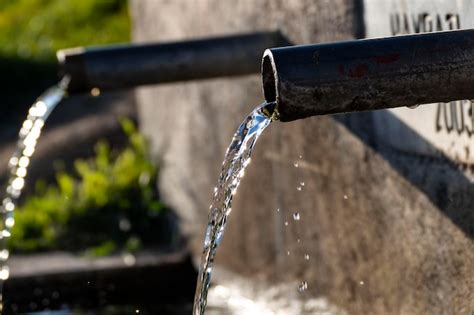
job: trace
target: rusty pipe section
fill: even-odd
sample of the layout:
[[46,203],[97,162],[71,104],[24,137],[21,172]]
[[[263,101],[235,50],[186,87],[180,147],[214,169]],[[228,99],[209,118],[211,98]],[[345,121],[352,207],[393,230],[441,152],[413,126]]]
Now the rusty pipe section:
[[265,99],[269,102],[275,102],[281,121],[290,121],[317,115],[372,110],[474,98],[474,30],[455,31],[340,42],[269,49],[265,51],[262,64],[262,74]]
[[61,75],[68,75],[71,80],[68,92],[85,92],[95,88],[106,90],[128,88],[142,85],[211,78],[216,77],[244,75],[259,72],[261,55],[265,49],[271,47],[286,46],[290,43],[278,32],[258,32],[260,33],[244,34],[222,37],[165,43],[122,45],[98,47],[83,47],[61,50],[57,54]]

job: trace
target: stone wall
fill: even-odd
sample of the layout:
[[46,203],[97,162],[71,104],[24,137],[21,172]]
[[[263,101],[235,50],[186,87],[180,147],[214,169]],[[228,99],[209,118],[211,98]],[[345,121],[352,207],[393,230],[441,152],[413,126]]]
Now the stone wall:
[[[426,158],[393,151],[374,139],[371,114],[353,114],[334,117],[316,117],[290,123],[273,123],[257,145],[252,162],[236,196],[227,231],[216,263],[241,274],[271,282],[307,280],[309,289],[301,297],[324,296],[351,314],[471,314],[474,310],[474,211],[471,180],[462,170],[445,159]],[[201,249],[208,208],[226,147],[242,118],[262,101],[260,77],[256,75],[141,88],[136,92],[142,131],[150,138],[156,159],[161,165],[160,189],[164,198],[180,215],[183,230],[197,259]],[[136,0],[131,3],[134,26],[134,38],[137,42],[174,40],[253,31],[280,29],[292,42],[300,44],[348,39],[359,36],[361,29],[360,2],[356,0],[259,0],[232,1],[228,0]],[[300,212],[300,221],[291,219],[294,212]]]

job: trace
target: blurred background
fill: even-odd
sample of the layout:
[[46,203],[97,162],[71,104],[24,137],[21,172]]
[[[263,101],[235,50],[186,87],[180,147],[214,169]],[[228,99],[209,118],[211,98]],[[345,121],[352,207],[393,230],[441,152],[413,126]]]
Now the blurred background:
[[[454,105],[440,104],[409,109],[315,117],[288,123],[273,123],[261,137],[233,205],[233,210],[216,261],[215,283],[210,295],[208,314],[332,314],[471,314],[474,309],[474,215],[471,136],[436,125],[436,109]],[[15,213],[15,224],[8,246],[13,255],[9,258],[10,276],[4,287],[5,313],[76,314],[190,314],[208,209],[225,150],[242,118],[263,101],[261,79],[257,69],[254,74],[140,87],[132,90],[104,91],[96,89],[66,98],[49,118],[28,169],[26,185]],[[2,90],[0,125],[0,180],[5,186],[10,175],[8,164],[17,144],[18,133],[29,107],[44,90],[60,81],[56,52],[64,48],[122,43],[156,43],[277,30],[292,44],[306,44],[434,31],[436,25],[444,30],[469,27],[474,8],[469,1],[434,0],[259,0],[0,0],[0,86]],[[468,101],[459,104],[466,122],[473,121]],[[297,290],[305,282],[305,290]]]
[[58,81],[58,71],[56,57],[56,51],[63,48],[87,45],[94,45],[123,42],[129,42],[131,34],[130,23],[130,18],[127,1],[122,0],[112,1],[87,0],[83,1],[36,1],[24,0],[17,1],[1,0],[0,7],[1,46],[0,50],[1,58],[0,68],[4,75],[0,78],[2,87],[10,93],[5,93],[2,103],[2,132],[5,126],[17,128],[29,106],[42,91]]
[[[9,264],[13,280],[5,285],[6,313],[21,313],[43,309],[81,309],[99,306],[110,312],[134,313],[142,303],[134,300],[140,294],[140,301],[148,300],[139,280],[144,273],[153,282],[160,278],[162,288],[168,287],[164,276],[155,272],[142,270],[158,264],[166,265],[168,260],[181,262],[185,258],[175,252],[179,247],[174,216],[160,200],[156,185],[159,164],[151,161],[147,142],[137,129],[135,100],[131,91],[77,96],[65,100],[54,113],[43,130],[43,135],[28,170],[28,180],[15,215],[15,225],[8,246],[12,256]],[[45,0],[0,0],[0,84],[3,92],[0,121],[0,177],[4,188],[9,176],[8,162],[15,149],[18,133],[29,108],[43,91],[60,80],[55,52],[63,48],[130,42],[131,33],[129,3],[125,0]],[[172,275],[178,271],[194,275],[194,269],[184,263],[174,271],[169,269],[166,278],[180,279]],[[107,294],[114,295],[111,299],[130,306],[123,309],[106,306],[114,303],[107,299]],[[116,276],[123,273],[123,267],[133,267],[136,272],[127,272],[127,276]],[[172,247],[176,256],[170,257],[160,253],[169,253]],[[121,297],[126,288],[128,299]],[[142,252],[138,262],[135,253]],[[128,292],[135,287],[136,294]]]

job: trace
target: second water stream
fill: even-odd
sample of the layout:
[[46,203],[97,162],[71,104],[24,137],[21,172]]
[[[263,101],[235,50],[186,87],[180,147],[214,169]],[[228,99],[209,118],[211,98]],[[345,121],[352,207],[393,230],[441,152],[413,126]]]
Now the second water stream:
[[7,242],[11,234],[11,229],[14,225],[14,212],[19,198],[24,187],[30,161],[35,151],[37,142],[47,119],[51,113],[66,95],[66,90],[69,82],[69,78],[65,78],[57,85],[52,87],[43,93],[30,108],[26,119],[23,123],[19,133],[16,149],[9,161],[9,165],[10,173],[8,182],[0,208],[0,313],[2,313],[3,305],[3,282],[9,278],[9,268],[7,264],[9,253],[7,246]]

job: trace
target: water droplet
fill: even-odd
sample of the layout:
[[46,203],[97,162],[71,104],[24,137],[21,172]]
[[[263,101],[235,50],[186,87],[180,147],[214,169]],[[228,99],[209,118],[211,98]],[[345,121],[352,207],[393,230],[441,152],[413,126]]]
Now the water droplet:
[[305,260],[309,260],[310,258],[309,254],[305,254],[304,256]]
[[300,182],[300,186],[305,186],[305,183],[304,182]]
[[5,210],[11,212],[9,211],[13,211],[15,209],[15,205],[10,198],[5,198],[3,203]]
[[26,130],[30,130],[33,126],[33,121],[29,119],[28,119],[24,121],[22,127],[23,128]]
[[12,228],[14,226],[15,222],[13,217],[10,217],[6,219],[5,222],[5,226],[8,228]]
[[204,246],[206,248],[208,248],[210,246],[211,242],[212,226],[211,224],[208,224],[205,235]]
[[23,150],[22,154],[27,157],[31,157],[35,151],[35,148],[30,146],[28,147],[27,147]]
[[30,114],[28,115],[35,116],[39,116],[39,114],[36,106],[34,106],[30,108],[28,113]]
[[23,167],[19,167],[16,172],[16,176],[21,177],[26,177],[27,172],[26,168]]
[[17,190],[21,190],[24,186],[25,181],[24,180],[23,178],[19,177],[18,177],[13,180],[11,185],[13,189]]
[[44,125],[44,123],[45,123],[43,119],[36,119],[34,122],[34,127],[41,129]]
[[32,148],[36,146],[36,142],[37,140],[36,138],[31,136],[27,136],[23,142],[24,146],[28,148],[28,147],[32,147]]
[[139,179],[139,183],[141,186],[145,186],[149,184],[151,179],[150,173],[148,172],[144,172],[140,174]]
[[415,109],[421,105],[419,104],[414,104],[416,105],[406,106],[411,109]]
[[[21,190],[16,190],[11,187],[10,186],[11,190],[11,196],[14,198],[19,198],[20,194],[21,194]],[[7,188],[8,190],[8,187]]]
[[8,259],[9,255],[9,251],[6,249],[4,249],[0,251],[0,261],[6,261]]
[[289,225],[288,221],[285,221],[284,225],[287,226]]
[[277,207],[276,212],[280,212],[280,208],[278,208]]
[[299,191],[303,190],[302,189],[301,185],[300,187],[299,185],[296,189]]
[[30,159],[28,157],[24,156],[20,158],[18,164],[20,167],[24,167],[25,168],[29,165]]
[[101,94],[101,90],[99,88],[95,87],[93,88],[92,88],[90,92],[91,96],[96,97],[100,95]]
[[131,229],[131,225],[130,221],[126,218],[121,218],[119,222],[119,229],[122,231],[126,232],[130,230]]
[[126,253],[122,255],[122,257],[123,261],[126,266],[131,266],[135,265],[136,261],[136,257],[133,255],[129,253]]
[[342,197],[346,200],[349,198],[347,197],[349,196],[345,195]]
[[360,285],[364,285],[364,281],[360,281],[359,283]]
[[299,221],[300,219],[300,214],[297,212],[296,211],[293,215],[293,219],[296,221]]
[[135,312],[136,313],[138,314],[140,312],[139,309],[136,309]]
[[214,246],[219,246],[223,238],[224,230],[225,229],[221,228],[217,231],[215,239],[215,243],[216,245]]
[[11,234],[8,230],[3,229],[5,230],[1,230],[0,233],[0,240],[5,239],[3,238],[8,238],[12,235]]
[[298,237],[297,242],[298,243],[302,242],[301,241]]
[[290,255],[290,251],[287,251],[287,255],[289,256]]
[[9,166],[12,167],[16,166],[18,163],[18,158],[16,157],[12,157],[9,161]]
[[6,281],[9,277],[9,270],[8,266],[2,266],[0,270],[0,280]]
[[299,155],[299,159],[302,159],[304,157],[301,155]]
[[293,164],[295,168],[298,168],[299,166],[299,164],[295,162],[294,164]]
[[308,285],[306,281],[302,281],[299,285],[298,287],[298,291],[301,292],[302,292],[308,289]]

